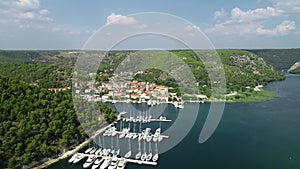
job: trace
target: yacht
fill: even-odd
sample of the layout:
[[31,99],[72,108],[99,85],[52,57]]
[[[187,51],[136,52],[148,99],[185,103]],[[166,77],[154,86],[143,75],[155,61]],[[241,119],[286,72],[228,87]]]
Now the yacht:
[[130,158],[131,154],[131,151],[129,151],[123,156],[126,158]]
[[96,152],[97,148],[95,147],[88,153],[93,154]]
[[149,142],[152,140],[152,134],[150,134],[146,137],[146,141]]
[[110,153],[113,155],[115,154],[115,149],[112,149]]
[[109,149],[105,149],[107,150],[103,153],[104,156],[108,156],[111,151],[112,150],[108,148]]
[[141,159],[143,161],[145,161],[147,157],[147,153],[146,152],[142,154]]
[[113,157],[111,162],[108,168],[109,169],[116,169],[118,164],[118,159],[115,157]]
[[136,160],[140,159],[142,154],[140,153],[142,152],[138,152],[135,156],[135,159],[138,159]]
[[131,139],[132,138],[134,133],[129,133],[124,137],[127,138]]
[[104,160],[103,158],[97,158],[92,166],[92,169],[96,169],[99,168],[99,167]]
[[134,141],[139,135],[136,133],[134,133],[133,137],[132,138]]
[[101,152],[100,151],[99,155],[102,156],[105,154],[106,150],[104,147]]
[[83,168],[88,168],[93,164],[96,159],[96,156],[90,156],[83,165]]
[[117,169],[124,169],[126,165],[126,160],[125,159],[121,159],[120,161],[119,159],[119,162],[117,166]]
[[153,140],[154,142],[158,141],[158,137],[159,137],[161,132],[161,128],[157,128],[153,136]]
[[162,116],[161,115],[159,119],[162,121],[166,120],[166,117]]
[[85,155],[81,154],[77,154],[77,155],[73,162],[75,164],[82,160],[84,157],[85,159]]
[[139,133],[138,141],[139,139],[139,141],[143,139],[144,133],[145,131],[143,129],[142,133]]
[[120,149],[118,149],[115,151],[115,155],[118,156],[120,153]]
[[90,147],[92,148],[87,148],[89,149],[85,150],[85,154],[87,154],[95,147]]
[[152,158],[152,153],[149,153],[146,157],[146,161],[150,161]]
[[156,162],[158,159],[159,155],[157,154],[155,154],[152,159],[152,161]]
[[100,169],[106,169],[110,164],[112,159],[110,158],[106,158],[102,164],[101,163]]
[[73,155],[68,161],[69,163],[73,163],[74,159],[77,157],[77,153]]
[[143,138],[145,141],[146,139],[149,134],[151,130],[151,128],[146,128]]
[[102,149],[100,147],[95,153],[95,155],[99,155]]

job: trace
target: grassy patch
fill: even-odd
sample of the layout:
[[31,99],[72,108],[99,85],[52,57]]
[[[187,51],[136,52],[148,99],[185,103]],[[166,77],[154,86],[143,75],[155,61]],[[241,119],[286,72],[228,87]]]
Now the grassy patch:
[[245,94],[243,93],[244,94],[239,94],[239,97],[236,99],[232,101],[236,102],[261,102],[271,100],[278,97],[278,95],[276,93],[268,91],[255,91],[257,92],[253,92]]

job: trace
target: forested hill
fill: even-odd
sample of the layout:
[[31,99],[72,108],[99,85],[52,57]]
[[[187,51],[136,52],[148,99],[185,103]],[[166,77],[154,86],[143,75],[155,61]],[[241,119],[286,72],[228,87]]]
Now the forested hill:
[[70,91],[63,91],[54,93],[46,89],[0,76],[0,122],[0,168],[8,167],[11,168],[21,168],[21,166],[46,157],[50,157],[63,151],[63,150],[87,137],[85,133],[80,126],[75,113],[72,102]]
[[287,70],[295,63],[299,61],[300,61],[300,48],[298,49],[263,49],[251,50],[247,50],[258,55],[265,59],[267,63],[271,64],[276,69],[280,70],[282,69]]

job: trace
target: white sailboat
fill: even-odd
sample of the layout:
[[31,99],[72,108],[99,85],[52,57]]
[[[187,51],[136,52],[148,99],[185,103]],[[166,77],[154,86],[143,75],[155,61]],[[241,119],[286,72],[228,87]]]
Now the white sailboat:
[[141,152],[141,148],[140,141],[138,141],[138,152],[135,156],[135,159],[140,159],[142,154]]
[[97,169],[101,164],[104,160],[103,158],[97,158],[91,168],[93,169]]
[[110,164],[112,159],[110,158],[106,158],[102,164],[101,163],[100,169],[106,169]]
[[75,164],[79,162],[80,161],[86,157],[82,154],[78,154],[74,160],[73,163]]
[[146,161],[150,161],[152,157],[152,151],[151,142],[149,142],[149,153],[146,157]]
[[96,156],[90,156],[83,165],[83,168],[88,168],[93,164],[96,159]]
[[117,169],[124,169],[126,165],[126,160],[125,159],[121,159],[118,164],[117,167]]
[[113,157],[111,162],[108,168],[109,169],[116,169],[118,164],[118,159],[115,157]]
[[152,161],[156,162],[157,161],[159,157],[158,150],[157,141],[155,144],[155,151],[156,151],[152,159]]
[[129,151],[123,156],[126,158],[130,158],[132,152],[131,151],[131,143],[129,138],[128,140],[128,147]]
[[144,152],[141,157],[141,160],[144,161],[145,161],[147,156],[146,149],[146,143],[144,139]]
[[77,153],[75,153],[68,161],[69,163],[73,163],[74,159],[77,157]]

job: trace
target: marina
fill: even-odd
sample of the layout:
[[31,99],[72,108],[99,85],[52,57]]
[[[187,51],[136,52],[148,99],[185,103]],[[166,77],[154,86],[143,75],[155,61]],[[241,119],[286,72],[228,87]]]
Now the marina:
[[[68,163],[73,164],[83,163],[82,168],[104,169],[124,169],[128,163],[134,163],[140,165],[149,165],[156,166],[159,158],[158,144],[164,140],[170,137],[162,134],[161,123],[166,122],[171,122],[172,120],[168,119],[163,114],[156,119],[152,117],[150,111],[143,112],[136,112],[134,117],[132,112],[128,113],[124,112],[119,113],[117,122],[106,127],[99,136],[94,138],[93,146],[89,145],[89,147],[82,152],[78,152],[68,159]],[[159,127],[154,129],[148,126],[150,122],[155,122],[159,123]],[[132,141],[137,144],[137,150],[132,149]],[[121,150],[120,144],[120,140],[123,146]],[[152,142],[154,145],[154,150],[152,150]],[[110,145],[106,145],[108,141]],[[119,152],[123,152],[122,156]],[[133,126],[130,124],[133,123]]]

